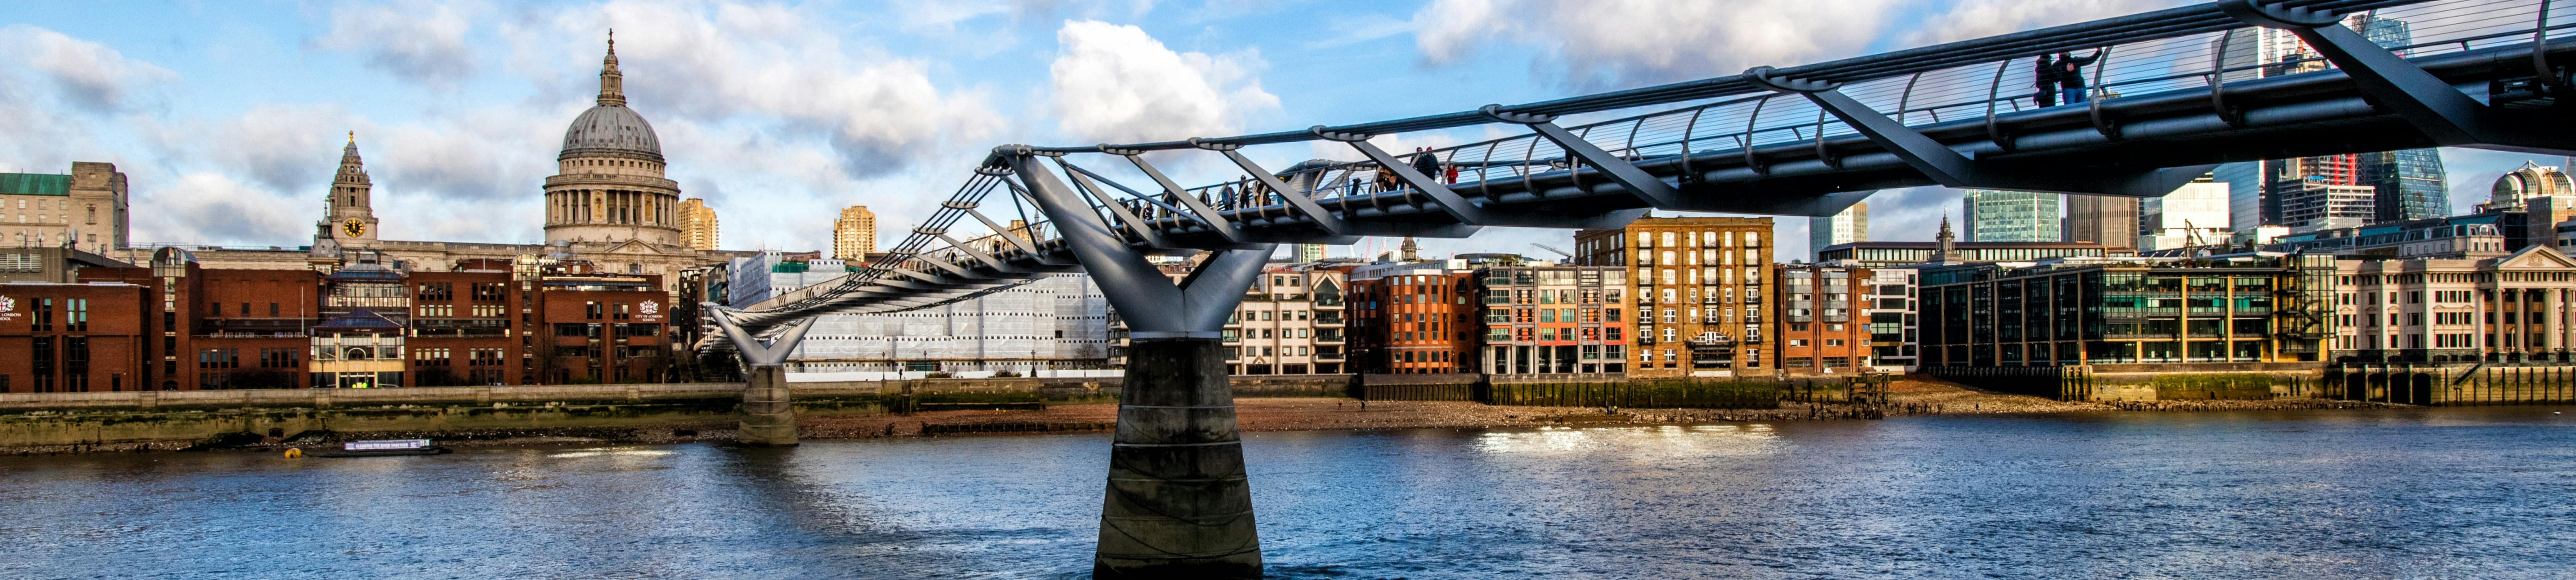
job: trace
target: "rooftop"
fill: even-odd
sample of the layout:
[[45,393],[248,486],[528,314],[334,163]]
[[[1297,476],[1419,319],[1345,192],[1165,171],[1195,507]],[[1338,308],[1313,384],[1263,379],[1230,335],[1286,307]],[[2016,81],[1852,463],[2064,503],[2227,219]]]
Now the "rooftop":
[[68,196],[71,183],[71,175],[15,173],[0,173],[0,195],[31,195]]

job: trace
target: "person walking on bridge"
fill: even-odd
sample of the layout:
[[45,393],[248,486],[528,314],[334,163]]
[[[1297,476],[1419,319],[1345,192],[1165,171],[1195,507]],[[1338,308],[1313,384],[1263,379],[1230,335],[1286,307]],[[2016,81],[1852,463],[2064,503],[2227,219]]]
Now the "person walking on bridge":
[[1436,178],[1442,174],[1441,163],[1430,148],[1418,148],[1417,154],[1412,163],[1413,168],[1426,177]]
[[2083,67],[2095,63],[2102,55],[2102,49],[2096,49],[2089,56],[2077,57],[2068,52],[2059,52],[2056,69],[2060,72],[2058,82],[2060,86],[2063,100],[2067,104],[2072,105],[2087,102],[2086,81],[2083,74]]
[[2039,108],[2052,107],[2056,105],[2058,71],[2055,70],[2055,65],[2050,55],[2044,54],[2038,56],[2033,68],[2035,93],[2031,96]]

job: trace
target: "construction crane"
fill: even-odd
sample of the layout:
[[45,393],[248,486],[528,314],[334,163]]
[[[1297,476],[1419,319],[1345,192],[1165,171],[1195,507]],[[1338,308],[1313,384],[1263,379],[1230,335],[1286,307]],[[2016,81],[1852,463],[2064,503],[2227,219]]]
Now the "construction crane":
[[1561,255],[1570,260],[1576,258],[1573,254],[1557,248],[1542,244],[1535,243],[1531,243],[1532,246],[1550,251]]

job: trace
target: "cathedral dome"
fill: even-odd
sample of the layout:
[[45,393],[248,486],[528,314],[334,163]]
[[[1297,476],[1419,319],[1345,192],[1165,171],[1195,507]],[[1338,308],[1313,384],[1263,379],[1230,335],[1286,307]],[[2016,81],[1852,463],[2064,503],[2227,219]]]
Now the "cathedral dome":
[[624,106],[603,104],[589,109],[575,119],[565,133],[560,159],[584,156],[641,156],[657,162],[663,160],[657,135],[644,118],[633,110]]
[[622,88],[622,78],[611,35],[600,75],[600,92],[596,105],[579,115],[567,130],[559,160],[588,156],[642,157],[658,163],[663,161],[657,135],[641,115],[627,107]]

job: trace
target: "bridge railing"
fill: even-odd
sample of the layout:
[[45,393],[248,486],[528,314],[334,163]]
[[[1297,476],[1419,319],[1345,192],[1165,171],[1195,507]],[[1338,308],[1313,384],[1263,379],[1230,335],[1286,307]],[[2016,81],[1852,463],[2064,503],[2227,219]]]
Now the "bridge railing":
[[[2333,67],[2287,32],[2242,26],[2210,5],[2199,5],[1778,70],[1785,75],[1842,83],[1841,93],[1908,126],[1923,127],[1980,123],[2009,152],[2011,138],[1997,128],[2013,118],[2088,109],[2095,127],[2110,135],[2120,122],[2103,111],[2105,101],[2204,90],[2223,111],[2229,82],[2331,71]],[[1506,107],[1502,111],[1566,116],[1564,128],[1594,146],[1630,160],[1678,159],[1686,171],[1696,159],[1738,158],[1758,172],[1768,157],[1834,160],[1834,147],[1863,142],[1857,132],[1803,97],[1772,92],[1733,75],[1709,79]],[[1312,130],[1136,144],[1034,148],[1051,157],[1101,221],[1134,244],[1151,245],[1150,232],[1209,229],[1189,204],[1196,201],[1230,224],[1302,220],[1287,202],[1293,196],[1357,218],[1386,214],[1386,207],[1431,205],[1429,197],[1394,181],[1371,161],[1309,162],[1277,171],[1291,191],[1270,191],[1259,179],[1237,178],[1178,189],[1189,201],[1129,170],[1102,176],[1090,161],[1068,162],[1062,156],[1107,153],[1146,168],[1138,153],[1307,142],[1324,138]],[[1013,284],[1007,279],[960,285],[915,279],[979,261],[962,243],[996,259],[1069,264],[1046,219],[1002,172],[980,167],[927,221],[884,257],[821,290],[800,293],[745,314],[756,321],[785,320],[821,312],[902,310],[970,297]],[[2345,21],[2373,41],[2413,57],[2525,44],[2563,36],[2576,22],[2548,0],[2292,0],[2284,4],[2350,11]],[[1527,192],[1537,180],[1581,175],[1563,147],[1532,132],[1431,149],[1431,154],[1458,168],[1452,189],[1468,199],[1491,198],[1498,188]],[[2064,52],[2096,57],[2084,67],[2087,103],[2042,107],[2034,79],[2035,56]],[[1483,112],[1472,111],[1318,129],[1357,136],[1414,133],[1499,123]],[[1006,243],[995,221],[1018,220],[1033,231],[1024,244]],[[1129,226],[1121,212],[1143,221],[1143,228]]]

